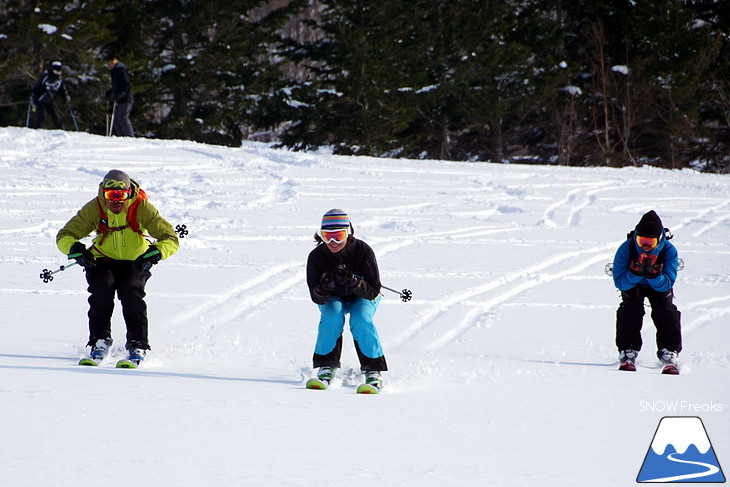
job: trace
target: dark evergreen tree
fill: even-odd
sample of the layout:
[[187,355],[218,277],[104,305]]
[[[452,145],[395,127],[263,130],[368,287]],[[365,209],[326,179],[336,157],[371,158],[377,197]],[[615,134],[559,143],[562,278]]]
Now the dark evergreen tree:
[[[277,33],[287,20],[286,14],[295,10],[302,2],[292,2],[284,8],[255,11],[267,3],[261,0],[247,0],[234,2],[219,0],[177,0],[169,2],[135,2],[133,9],[126,5],[116,10],[119,38],[110,48],[127,53],[125,61],[133,74],[137,110],[134,125],[139,132],[155,137],[187,139],[216,144],[240,145],[244,129],[257,121],[251,119],[256,100],[270,90],[270,84],[280,76],[278,65],[267,56],[271,46],[278,38]],[[145,41],[132,43],[132,39],[124,38],[124,32],[129,32],[128,25],[138,25],[136,37]]]
[[[25,126],[28,104],[33,83],[49,66],[50,62],[58,60],[65,65],[63,75],[67,89],[72,98],[71,103],[81,130],[93,131],[96,124],[105,117],[97,99],[102,92],[105,68],[100,60],[100,47],[109,42],[111,33],[107,28],[110,18],[107,12],[108,0],[91,0],[81,3],[52,0],[39,3],[22,0],[1,2],[0,11],[0,58],[4,60],[0,66],[0,125],[16,125]],[[57,106],[67,129],[74,129],[65,101],[59,99]]]
[[311,77],[290,88],[293,126],[281,136],[286,145],[300,149],[329,143],[337,152],[451,159],[500,159],[506,156],[504,132],[511,126],[512,95],[521,92],[521,70],[525,67],[528,54],[517,43],[509,51],[503,46],[515,19],[507,2],[484,2],[469,0],[394,2],[383,4],[361,1],[327,0],[319,24],[321,36],[314,42],[292,46],[286,53],[296,62],[305,61],[311,68]]

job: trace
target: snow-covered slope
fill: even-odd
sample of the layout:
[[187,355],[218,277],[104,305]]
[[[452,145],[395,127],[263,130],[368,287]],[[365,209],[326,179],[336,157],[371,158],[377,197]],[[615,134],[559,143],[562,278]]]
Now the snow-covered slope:
[[[0,473],[4,486],[134,485],[139,486],[411,486],[612,486],[633,484],[662,415],[701,416],[721,464],[730,464],[729,365],[730,184],[727,176],[650,169],[566,168],[358,158],[275,150],[253,143],[237,149],[177,141],[111,138],[66,132],[4,128],[0,130],[0,311],[2,330],[0,345]],[[152,351],[141,370],[78,367],[86,339],[86,286],[82,271],[74,266],[44,285],[39,272],[68,263],[55,246],[56,231],[92,196],[103,174],[113,168],[125,170],[145,188],[152,202],[173,225],[185,224],[189,231],[176,255],[156,266],[147,288]],[[303,283],[305,262],[322,214],[333,206],[348,210],[358,236],[375,248],[384,285],[414,292],[408,304],[387,290],[376,317],[390,369],[384,376],[386,390],[379,396],[356,396],[354,377],[341,380],[327,392],[305,390],[319,315]],[[685,331],[682,376],[661,376],[655,356],[654,329],[647,315],[638,373],[617,372],[613,325],[619,297],[604,269],[626,234],[648,209],[655,209],[672,232],[684,265],[675,289]],[[357,359],[347,333],[342,368],[357,369]],[[124,344],[124,325],[118,308],[113,323],[115,343]]]

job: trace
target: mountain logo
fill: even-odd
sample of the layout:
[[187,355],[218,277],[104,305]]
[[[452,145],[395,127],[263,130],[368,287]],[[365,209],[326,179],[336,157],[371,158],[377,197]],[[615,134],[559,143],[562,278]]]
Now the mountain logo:
[[699,417],[663,417],[660,421],[637,478],[637,483],[659,483],[682,482],[713,483],[724,483],[726,480],[708,436],[704,425]]

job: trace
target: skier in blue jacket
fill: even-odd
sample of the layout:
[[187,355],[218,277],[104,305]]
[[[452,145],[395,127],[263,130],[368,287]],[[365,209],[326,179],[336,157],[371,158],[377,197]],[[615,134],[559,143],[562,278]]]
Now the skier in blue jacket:
[[648,299],[651,306],[651,316],[656,329],[657,356],[665,366],[669,365],[676,368],[679,353],[682,349],[681,324],[681,314],[673,302],[674,295],[673,289],[678,269],[678,253],[673,244],[669,242],[666,230],[656,212],[652,210],[642,216],[634,231],[629,234],[629,238],[617,249],[613,264],[613,278],[615,286],[621,291],[622,301],[617,311],[616,330],[616,344],[619,350],[620,370],[635,370],[635,360],[642,346],[641,332],[644,313],[644,299]]

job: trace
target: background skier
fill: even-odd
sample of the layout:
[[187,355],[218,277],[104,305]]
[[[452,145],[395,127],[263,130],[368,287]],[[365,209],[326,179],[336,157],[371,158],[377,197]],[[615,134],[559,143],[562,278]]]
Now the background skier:
[[651,316],[656,328],[657,355],[664,366],[663,373],[678,373],[677,365],[678,355],[682,348],[680,313],[673,303],[673,287],[677,276],[678,264],[678,256],[676,248],[668,241],[667,234],[658,215],[653,210],[644,214],[629,237],[617,250],[613,264],[613,278],[615,285],[621,292],[622,301],[617,311],[616,330],[616,344],[619,350],[620,370],[635,370],[635,360],[642,346],[641,329],[645,312],[643,299],[648,298],[651,308]]
[[56,94],[60,94],[68,102],[70,98],[66,90],[62,77],[62,70],[63,64],[59,61],[54,61],[46,71],[37,80],[33,87],[30,101],[32,110],[37,115],[31,124],[31,128],[39,128],[43,126],[45,122],[45,115],[47,111],[57,129],[61,129],[62,125],[55,108],[54,98]]
[[354,237],[354,230],[347,214],[339,209],[332,209],[323,215],[320,229],[315,235],[316,247],[309,254],[307,264],[307,281],[312,301],[318,305],[320,312],[317,338],[313,359],[313,366],[318,369],[318,382],[308,383],[309,388],[326,388],[334,377],[337,369],[341,366],[342,336],[346,314],[350,315],[349,323],[361,369],[365,374],[365,383],[373,387],[376,393],[382,386],[381,372],[388,369],[373,318],[381,298],[379,270],[374,253],[365,242]]
[[[101,361],[106,355],[112,343],[111,332],[111,320],[114,307],[115,291],[121,302],[127,330],[126,344],[129,360],[137,363],[142,360],[149,349],[147,309],[144,298],[146,281],[151,277],[150,268],[159,261],[173,255],[178,249],[178,238],[173,228],[146,199],[138,184],[122,171],[112,169],[104,177],[99,187],[98,196],[87,203],[57,234],[57,247],[85,268],[89,296],[89,340],[87,345],[91,347],[90,358]],[[93,231],[97,233],[89,250],[79,240],[89,235]],[[142,235],[145,230],[157,241],[153,245]]]
[[129,74],[125,65],[118,60],[113,54],[108,54],[105,59],[106,65],[110,72],[112,89],[107,92],[107,98],[111,98],[114,103],[112,124],[113,134],[120,136],[125,136],[134,137],[134,132],[129,118],[134,102],[131,83]]

